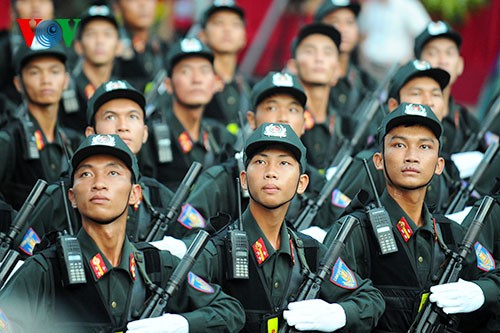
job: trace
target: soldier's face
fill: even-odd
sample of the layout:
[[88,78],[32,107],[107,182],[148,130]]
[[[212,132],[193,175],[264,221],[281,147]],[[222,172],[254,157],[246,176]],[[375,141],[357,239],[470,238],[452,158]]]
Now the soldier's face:
[[444,99],[442,91],[438,83],[434,79],[427,77],[418,77],[409,81],[401,88],[399,93],[400,97],[400,102],[414,103],[428,105],[440,120],[442,120],[445,114]]
[[[117,134],[124,141],[134,154],[138,154],[144,142],[146,142],[148,133],[147,128],[144,122],[144,113],[138,104],[131,100],[122,98],[120,99],[114,99],[105,103],[99,108],[94,117],[95,121],[95,128],[96,134]],[[86,133],[89,134],[95,134],[93,133]]]
[[304,113],[304,109],[300,103],[293,97],[287,94],[276,94],[266,98],[259,104],[254,112],[249,112],[247,116],[249,123],[254,130],[264,123],[282,123],[290,125],[294,131],[299,137],[303,134],[305,129],[304,126],[305,122]]
[[377,168],[381,170],[385,169],[385,176],[389,187],[410,190],[422,188],[426,186],[434,174],[440,175],[444,166],[444,159],[438,156],[439,150],[439,143],[433,132],[425,126],[413,125],[415,126],[399,126],[392,129],[384,138],[384,148],[383,155],[377,152],[374,156],[374,163]]
[[459,50],[453,40],[446,38],[434,38],[425,45],[420,58],[429,62],[432,66],[441,68],[447,71],[450,75],[450,85],[452,85],[463,72],[464,64],[463,58],[460,55]]
[[75,171],[73,181],[73,186],[68,193],[73,206],[76,206],[82,216],[83,223],[92,221],[102,224],[113,221],[127,214],[127,209],[128,205],[135,204],[139,199],[141,191],[140,186],[131,182],[131,172],[121,160],[115,157],[107,155],[94,155],[82,161]]
[[216,79],[213,67],[209,60],[201,57],[189,57],[181,60],[174,66],[171,77],[171,88],[176,101],[188,107],[196,107],[203,106],[209,103],[215,93],[216,87],[215,83]]
[[320,34],[312,34],[302,40],[296,51],[295,61],[299,78],[306,85],[329,85],[335,77],[336,72],[338,65],[338,51],[334,42],[327,36]]
[[123,18],[125,25],[133,29],[140,29],[138,30],[149,29],[153,25],[154,21],[157,2],[156,0],[118,0],[117,4]]
[[329,14],[323,18],[322,22],[334,26],[341,34],[341,40],[340,51],[343,53],[351,53],[359,41],[359,30],[355,14],[352,10],[346,8],[342,8],[334,11]]
[[238,52],[246,45],[246,34],[244,22],[242,20],[239,15],[232,11],[226,10],[219,10],[210,17],[202,34],[201,37],[204,41],[214,52],[224,54],[233,54]]
[[303,193],[308,183],[307,175],[300,175],[300,165],[291,152],[277,145],[261,151],[251,158],[246,169],[240,176],[244,188],[248,190],[252,199],[251,205],[258,204],[268,209],[273,209],[288,203],[297,193]]
[[52,0],[16,0],[14,4],[14,8],[17,14],[17,18],[39,18],[43,20],[50,20],[54,18],[54,6]]
[[86,61],[95,66],[99,66],[112,64],[117,53],[119,42],[119,37],[117,29],[113,24],[106,20],[100,20],[96,19],[91,21],[86,25],[79,42],[81,46],[81,51]]
[[68,76],[64,64],[56,58],[48,56],[48,57],[43,56],[41,57],[37,57],[28,62],[22,69],[22,75],[21,79],[23,83],[25,91],[30,102],[43,106],[47,106],[59,103],[63,91],[66,87],[68,82]]

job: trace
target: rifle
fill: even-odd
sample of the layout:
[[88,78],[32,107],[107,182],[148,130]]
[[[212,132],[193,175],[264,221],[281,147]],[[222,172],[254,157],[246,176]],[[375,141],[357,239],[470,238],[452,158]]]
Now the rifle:
[[351,140],[345,140],[335,156],[334,160],[331,162],[330,167],[333,167],[339,164],[342,158],[347,155],[352,156],[356,147],[364,136],[377,112],[380,106],[380,97],[382,93],[399,66],[399,64],[395,62],[389,70],[384,78],[373,92],[369,94],[364,98],[359,107],[353,116],[353,119],[360,119],[357,123],[358,125]]
[[167,75],[166,70],[162,68],[157,73],[151,82],[151,85],[147,88],[149,88],[145,95],[146,107],[145,113],[147,118],[153,113],[156,108],[156,102],[157,98],[165,92],[164,81]]
[[495,102],[491,108],[491,111],[487,115],[483,121],[482,120],[483,125],[479,131],[475,135],[471,135],[466,142],[460,151],[460,152],[464,152],[473,150],[477,148],[480,142],[485,135],[488,130],[500,113],[500,96],[496,98]]
[[[447,250],[448,261],[444,270],[439,280],[438,285],[449,283],[457,282],[461,271],[463,267],[463,263],[466,258],[473,250],[484,223],[484,220],[492,207],[495,200],[489,196],[485,196],[482,201],[480,206],[467,232],[457,253]],[[447,328],[452,329],[459,325],[456,317],[445,314],[435,303],[432,303],[427,299],[422,309],[418,314],[415,320],[412,324],[408,332],[411,333],[428,333],[439,332]]]
[[322,188],[316,200],[309,199],[307,205],[293,223],[293,224],[297,230],[303,230],[309,227],[316,216],[319,210],[328,196],[332,193],[333,189],[337,186],[341,178],[345,173],[347,169],[352,162],[353,158],[349,155],[345,155],[336,169],[330,180],[328,180]]
[[497,142],[489,146],[477,168],[473,175],[471,177],[468,183],[464,182],[458,192],[456,193],[447,209],[445,214],[451,214],[463,210],[470,196],[478,182],[481,178],[493,159],[499,147],[499,143]]
[[169,299],[178,288],[181,283],[183,282],[196,260],[208,241],[209,237],[209,233],[204,230],[199,230],[195,238],[184,256],[175,269],[165,287],[165,288],[158,287],[155,291],[154,295],[150,298],[140,316],[140,319],[157,317],[163,314]]
[[36,204],[48,185],[46,181],[39,179],[33,188],[13,221],[8,233],[0,233],[0,288],[3,286],[16,264],[19,260],[20,254],[11,247],[13,241],[19,234],[26,224]]
[[[331,273],[332,268],[337,261],[345,246],[345,241],[353,229],[353,227],[359,223],[358,219],[348,214],[344,219],[344,220],[332,243],[331,243],[320,264],[317,273],[307,272],[301,287],[300,287],[298,296],[295,301],[299,301],[315,299],[319,293],[321,284],[327,275]],[[279,333],[285,333],[290,332],[294,329],[285,322],[283,326],[279,329]]]
[[147,236],[145,241],[148,242],[159,240],[164,236],[168,228],[169,223],[176,217],[181,206],[184,202],[189,194],[192,186],[198,175],[201,171],[203,167],[201,163],[195,161],[191,165],[169,204],[169,206],[166,215],[159,212],[153,212],[153,217],[156,219],[154,224]]

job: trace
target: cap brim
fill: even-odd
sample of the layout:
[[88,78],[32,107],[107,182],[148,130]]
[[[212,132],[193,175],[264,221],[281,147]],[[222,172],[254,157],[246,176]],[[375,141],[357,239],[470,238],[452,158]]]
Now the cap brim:
[[137,91],[126,89],[116,89],[118,90],[113,90],[105,93],[96,100],[93,106],[93,116],[102,105],[111,100],[122,98],[131,100],[135,102],[140,106],[143,111],[145,111],[145,99],[143,95]]
[[438,140],[440,139],[442,132],[442,127],[435,121],[430,118],[420,116],[412,115],[404,115],[391,120],[385,125],[386,129],[385,134],[389,133],[392,129],[399,126],[403,126],[407,124],[419,124],[428,128],[433,132]]
[[325,35],[332,39],[339,50],[341,42],[341,35],[333,26],[320,23],[313,23],[304,27],[299,33],[297,40],[297,47],[303,39],[313,34],[320,34]]
[[316,13],[314,17],[314,21],[316,22],[320,22],[327,16],[331,13],[337,10],[342,9],[348,9],[352,11],[356,17],[359,15],[361,8],[360,4],[356,3],[352,3],[344,6],[337,6],[333,5],[329,8],[325,8],[325,9],[320,8]]
[[266,90],[258,96],[253,106],[255,108],[254,109],[265,99],[270,96],[275,95],[281,93],[288,94],[292,96],[298,100],[300,104],[304,107],[306,106],[307,98],[305,94],[301,91],[293,87],[289,87],[282,86],[278,87],[274,87]]
[[429,77],[435,80],[443,91],[447,86],[449,84],[450,76],[448,72],[440,68],[428,68],[430,69],[420,71],[416,71],[410,75],[405,78],[402,83],[397,86],[390,86],[388,97],[397,98],[397,96],[402,87],[407,84],[411,80],[416,78],[425,77]]
[[26,55],[22,61],[20,62],[20,66],[19,70],[22,68],[29,62],[33,59],[38,57],[49,56],[54,57],[58,59],[64,64],[65,64],[67,59],[67,55],[63,52],[60,52],[52,48],[48,48],[45,50],[41,50],[33,51]]
[[131,172],[134,176],[134,171],[132,167],[133,162],[130,155],[124,151],[112,146],[100,145],[98,146],[88,146],[76,151],[76,153],[72,156],[71,163],[72,169],[71,174],[72,180],[75,171],[84,160],[91,156],[98,155],[107,155],[114,156],[121,160],[127,167]]
[[192,57],[201,57],[206,59],[211,63],[213,64],[214,58],[213,54],[209,52],[201,51],[199,52],[185,53],[181,53],[177,55],[169,60],[168,69],[168,73],[171,74],[173,70],[173,69],[177,63],[184,59]]
[[205,13],[203,17],[203,22],[201,23],[205,26],[210,17],[215,13],[219,11],[225,10],[230,11],[235,13],[239,16],[244,20],[245,18],[243,9],[238,6],[211,6]]
[[274,145],[280,145],[285,146],[287,150],[291,152],[299,163],[301,162],[301,153],[299,149],[295,146],[287,142],[278,140],[274,141],[270,140],[263,140],[254,142],[245,148],[245,154],[247,159],[246,162],[248,163],[249,160],[259,152],[263,150],[267,147]]

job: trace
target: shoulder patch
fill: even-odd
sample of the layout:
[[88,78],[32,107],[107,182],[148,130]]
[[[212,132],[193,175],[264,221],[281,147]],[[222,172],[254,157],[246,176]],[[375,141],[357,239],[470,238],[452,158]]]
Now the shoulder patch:
[[24,236],[18,248],[28,255],[33,255],[33,252],[35,245],[41,242],[40,238],[34,230],[30,227]]
[[334,206],[342,208],[346,208],[349,204],[351,201],[351,199],[346,195],[338,189],[335,189],[332,193],[332,203]]
[[13,332],[9,321],[5,313],[0,309],[0,332]]
[[177,221],[187,229],[198,228],[205,228],[206,225],[205,220],[201,214],[192,206],[188,202],[182,206],[182,210]]
[[477,267],[481,270],[486,271],[490,271],[496,268],[495,260],[494,259],[490,252],[478,242],[476,242],[474,246],[477,260]]
[[331,282],[340,287],[346,289],[357,289],[358,285],[355,275],[343,261],[341,258],[338,258],[332,270],[332,274],[330,278]]
[[200,277],[195,274],[189,271],[188,276],[188,282],[190,286],[199,291],[205,293],[213,293],[214,291],[213,287],[208,283]]

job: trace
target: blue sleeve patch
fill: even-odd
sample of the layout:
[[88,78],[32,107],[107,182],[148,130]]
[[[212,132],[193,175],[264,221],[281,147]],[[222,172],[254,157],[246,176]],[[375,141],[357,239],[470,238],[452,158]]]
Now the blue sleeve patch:
[[350,198],[339,190],[337,189],[335,189],[332,193],[332,204],[335,206],[342,208],[346,208],[349,204],[351,200]]
[[4,312],[0,309],[0,332],[4,332],[8,333],[9,332],[13,332],[9,321],[7,317]]
[[212,293],[214,292],[214,288],[208,283],[202,279],[202,278],[191,272],[189,272],[188,275],[188,283],[195,289],[201,292],[206,293]]
[[357,289],[358,285],[355,275],[343,261],[340,257],[335,264],[332,270],[332,274],[330,278],[331,282],[340,287],[346,289]]
[[180,216],[179,214],[178,222],[188,229],[197,228],[205,228],[206,224],[204,219],[200,213],[192,206],[188,202],[182,206],[182,210]]
[[495,260],[494,259],[490,252],[485,248],[478,242],[476,242],[474,246],[477,260],[477,267],[482,270],[485,271],[490,271],[496,268]]
[[33,251],[36,244],[40,243],[41,240],[34,230],[30,227],[24,236],[22,241],[20,245],[19,246],[20,250],[29,255],[33,255]]

